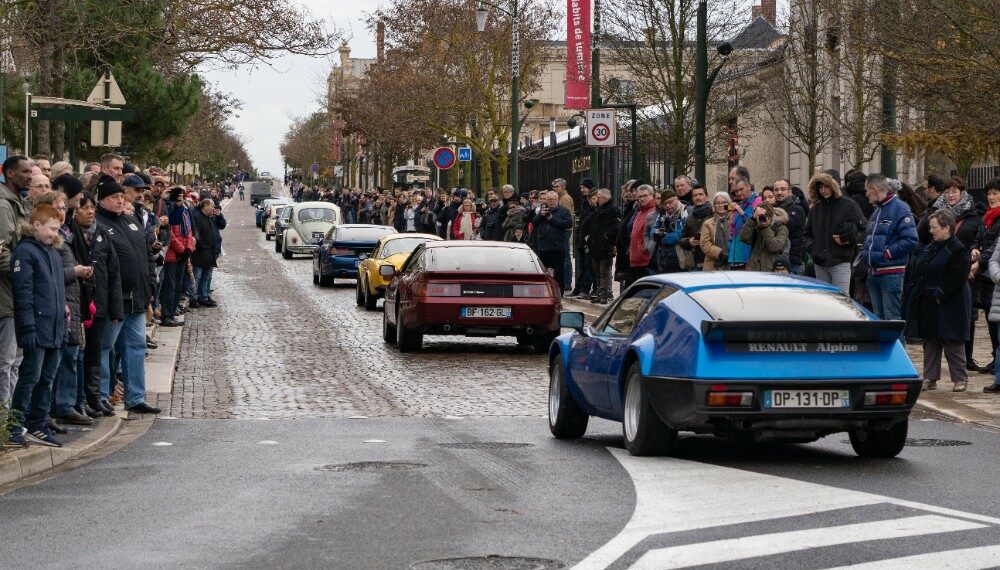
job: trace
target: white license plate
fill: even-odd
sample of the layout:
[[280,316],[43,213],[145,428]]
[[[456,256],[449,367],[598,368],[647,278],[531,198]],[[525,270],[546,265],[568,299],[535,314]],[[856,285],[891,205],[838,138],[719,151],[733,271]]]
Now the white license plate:
[[846,409],[850,408],[849,390],[766,390],[764,393],[763,408],[837,408]]
[[324,236],[324,232],[320,231],[315,231],[311,234],[314,239],[318,238],[322,239]]
[[461,307],[461,318],[512,318],[512,307]]

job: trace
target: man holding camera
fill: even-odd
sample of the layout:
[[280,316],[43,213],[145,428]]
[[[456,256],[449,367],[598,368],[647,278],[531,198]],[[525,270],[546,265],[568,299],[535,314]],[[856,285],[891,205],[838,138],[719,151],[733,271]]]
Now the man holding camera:
[[[755,209],[761,204],[762,200],[753,190],[748,178],[739,176],[732,186],[733,202],[729,207],[733,211],[730,226],[732,236],[738,236],[746,222],[753,217]],[[733,239],[730,243],[728,257],[730,269],[737,270],[745,269],[749,260],[751,246],[738,239]]]
[[562,292],[564,288],[566,245],[567,233],[573,226],[572,213],[559,203],[559,193],[552,191],[543,194],[540,206],[537,210],[531,210],[525,213],[525,224],[533,224],[533,231],[530,242],[544,265],[553,272],[553,276],[559,285]]

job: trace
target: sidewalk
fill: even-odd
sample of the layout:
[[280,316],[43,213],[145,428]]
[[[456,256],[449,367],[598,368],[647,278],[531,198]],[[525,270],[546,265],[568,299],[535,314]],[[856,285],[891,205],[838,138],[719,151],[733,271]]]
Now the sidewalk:
[[[1000,428],[1000,396],[983,393],[982,388],[994,382],[994,376],[969,371],[968,390],[963,393],[953,393],[947,370],[947,362],[942,363],[942,378],[936,391],[926,391],[921,393],[918,405],[929,411],[948,416],[959,421],[975,423]],[[981,314],[977,324],[973,357],[981,366],[989,363],[992,359],[989,337],[985,319]],[[592,322],[608,305],[595,305],[589,302],[563,298],[563,309],[567,311],[579,311],[585,314],[588,322]],[[906,348],[918,373],[922,373],[923,365],[923,352],[921,344],[907,344]],[[616,281],[614,293],[618,294],[618,285]]]
[[[25,449],[9,450],[0,457],[0,493],[4,492],[6,486],[56,467],[84,454],[106,442],[117,433],[125,420],[142,419],[143,415],[133,415],[125,412],[123,406],[116,406],[116,417],[104,418],[94,425],[82,427],[66,426],[72,432],[62,438],[68,442],[62,448],[56,448],[39,445],[32,445]],[[159,346],[155,349],[149,350],[146,359],[147,401],[156,401],[158,393],[170,394],[181,335],[181,328],[162,328],[155,325],[146,330]]]

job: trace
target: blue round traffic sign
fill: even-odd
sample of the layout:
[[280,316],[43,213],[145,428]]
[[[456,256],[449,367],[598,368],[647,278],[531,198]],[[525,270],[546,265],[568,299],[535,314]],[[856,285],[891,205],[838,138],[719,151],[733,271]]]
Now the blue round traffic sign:
[[447,170],[452,168],[456,162],[456,155],[453,149],[449,147],[440,147],[435,152],[433,156],[433,161],[436,167],[442,170]]

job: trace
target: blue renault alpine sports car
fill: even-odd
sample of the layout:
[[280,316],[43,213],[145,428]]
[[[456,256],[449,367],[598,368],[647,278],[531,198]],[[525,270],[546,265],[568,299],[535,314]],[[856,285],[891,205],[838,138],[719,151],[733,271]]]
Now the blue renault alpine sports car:
[[357,278],[357,269],[362,255],[370,255],[382,236],[396,233],[395,227],[366,224],[341,224],[330,229],[325,236],[313,255],[313,282],[322,285],[332,285],[336,277]]
[[856,454],[868,457],[893,457],[905,446],[909,414],[920,393],[921,381],[900,340],[904,322],[879,320],[836,287],[808,278],[755,272],[706,272],[656,275],[636,281],[588,327],[581,313],[562,312],[561,325],[575,331],[562,335],[550,346],[549,421],[551,431],[557,438],[578,438],[584,434],[590,415],[622,422],[626,449],[635,456],[669,453],[681,430],[751,441],[810,442],[830,434],[847,431]]

